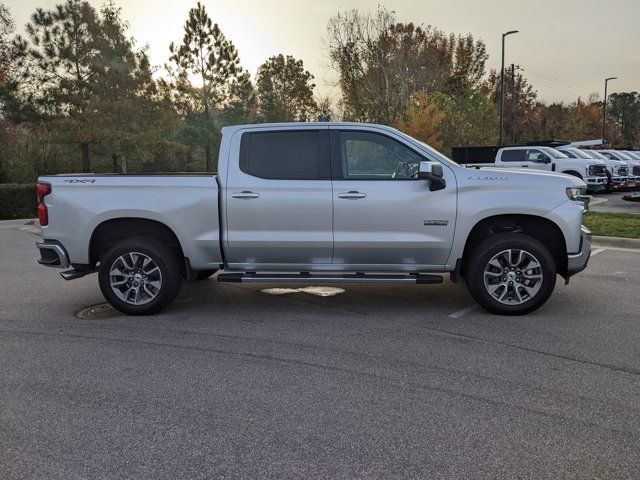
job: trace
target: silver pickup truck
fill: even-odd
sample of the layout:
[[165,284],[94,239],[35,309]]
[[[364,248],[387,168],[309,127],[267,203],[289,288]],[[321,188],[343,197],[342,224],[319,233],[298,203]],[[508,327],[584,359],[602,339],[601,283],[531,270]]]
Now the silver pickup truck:
[[584,182],[576,177],[549,172],[517,171],[494,168],[470,169],[461,167],[425,144],[386,126],[345,123],[299,123],[232,126],[223,129],[217,175],[68,175],[40,177],[37,189],[43,241],[37,244],[42,265],[69,269],[61,274],[67,281],[96,271],[103,295],[116,309],[131,315],[151,314],[169,305],[179,292],[183,280],[203,279],[217,272],[218,282],[300,282],[309,284],[348,282],[399,282],[413,284],[441,283],[446,271],[454,282],[463,278],[473,298],[488,311],[501,314],[525,314],[543,305],[554,289],[557,274],[567,279],[585,268],[590,255],[591,235],[582,225]]

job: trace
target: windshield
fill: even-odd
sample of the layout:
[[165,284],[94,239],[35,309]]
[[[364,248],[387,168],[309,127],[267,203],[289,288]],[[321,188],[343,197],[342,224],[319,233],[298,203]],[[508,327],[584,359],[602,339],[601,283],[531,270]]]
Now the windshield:
[[613,154],[621,159],[626,160],[631,160],[631,158],[622,152],[620,151],[612,151]]
[[427,149],[432,155],[440,160],[444,160],[446,164],[447,161],[456,164],[458,163],[447,157],[432,147],[425,143],[412,137],[411,137],[404,134],[403,135],[409,138],[415,142],[417,142]]
[[640,152],[625,152],[628,156],[635,160],[640,160]]
[[590,151],[589,153],[595,158],[603,160],[608,160],[608,158],[596,151]]
[[585,159],[591,159],[595,158],[595,157],[577,148],[572,148],[571,151],[572,152],[580,158]]
[[553,148],[549,147],[539,147],[554,158],[569,158],[568,156],[561,152]]

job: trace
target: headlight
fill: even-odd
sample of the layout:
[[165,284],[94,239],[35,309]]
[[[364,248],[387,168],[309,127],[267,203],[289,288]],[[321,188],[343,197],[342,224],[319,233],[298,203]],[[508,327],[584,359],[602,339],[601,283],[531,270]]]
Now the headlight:
[[566,193],[569,199],[577,201],[582,201],[581,197],[585,195],[586,191],[586,188],[582,187],[567,187],[566,189]]
[[596,165],[589,165],[588,170],[588,175],[592,176],[596,174]]

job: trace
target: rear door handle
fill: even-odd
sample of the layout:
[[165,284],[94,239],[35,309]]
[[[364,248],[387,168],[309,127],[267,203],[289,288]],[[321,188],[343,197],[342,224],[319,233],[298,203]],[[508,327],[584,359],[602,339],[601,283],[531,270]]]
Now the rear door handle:
[[366,197],[366,195],[367,194],[356,191],[351,191],[347,192],[341,193],[338,194],[338,198],[345,199],[361,199]]
[[234,192],[230,195],[234,198],[247,199],[252,199],[259,198],[259,194],[254,192],[248,191],[244,191],[240,192]]

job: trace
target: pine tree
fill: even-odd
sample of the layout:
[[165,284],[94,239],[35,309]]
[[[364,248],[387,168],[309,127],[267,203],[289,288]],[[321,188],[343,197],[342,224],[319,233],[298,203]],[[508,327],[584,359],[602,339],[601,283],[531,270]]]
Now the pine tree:
[[[190,11],[184,26],[184,36],[181,45],[170,44],[171,65],[166,66],[172,76],[176,102],[180,105],[187,123],[187,136],[204,147],[205,153],[205,162],[207,171],[213,171],[212,150],[215,136],[219,134],[219,130],[230,118],[234,118],[240,113],[245,113],[250,109],[246,102],[251,100],[253,93],[248,74],[241,67],[238,53],[232,42],[227,40],[217,24],[213,23],[202,4],[198,2]],[[197,79],[196,85],[191,79]]]
[[133,39],[129,38],[126,33],[128,26],[121,18],[121,10],[110,1],[101,8],[100,29],[97,39],[98,53],[95,59],[95,68],[100,71],[100,76],[93,86],[93,92],[95,96],[95,107],[99,117],[99,128],[97,136],[97,147],[110,155],[112,162],[112,171],[116,173],[127,164],[119,165],[127,156],[133,154],[139,159],[149,156],[149,151],[157,145],[164,143],[172,134],[172,129],[176,122],[171,114],[171,110],[160,99],[145,50],[135,51]]
[[17,67],[21,74],[21,88],[19,94],[23,108],[22,114],[34,119],[45,122],[48,132],[62,142],[71,142],[79,145],[82,153],[82,171],[91,171],[89,145],[95,141],[96,113],[92,105],[92,85],[95,81],[98,73],[94,66],[94,59],[97,53],[96,39],[99,27],[99,21],[95,10],[88,2],[79,0],[67,0],[64,4],[58,5],[51,11],[37,9],[26,28],[28,40],[18,36],[13,43]]

